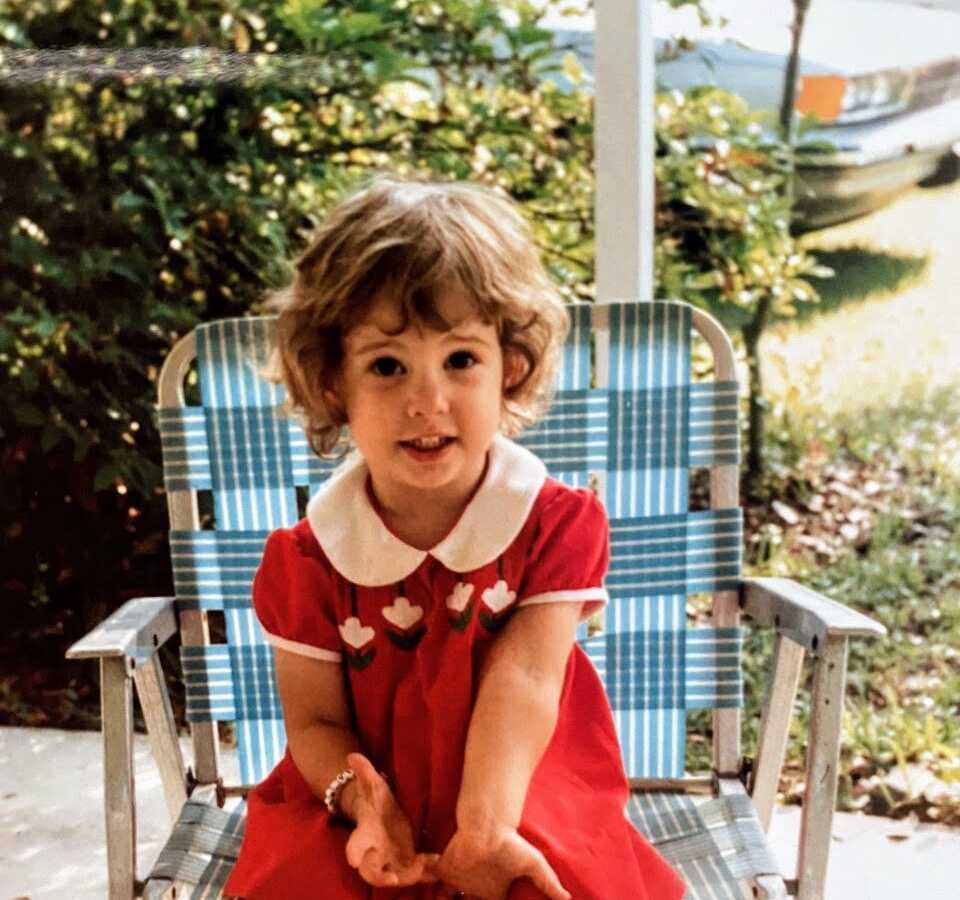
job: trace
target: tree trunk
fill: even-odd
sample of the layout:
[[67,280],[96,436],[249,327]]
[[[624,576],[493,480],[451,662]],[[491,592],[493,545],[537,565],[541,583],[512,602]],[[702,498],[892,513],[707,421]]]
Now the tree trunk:
[[759,342],[767,323],[771,302],[770,295],[764,295],[759,301],[751,321],[742,328],[749,375],[747,473],[746,491],[748,499],[756,501],[760,499],[764,467],[763,445],[764,437],[765,405],[759,351]]
[[[759,342],[768,320],[771,303],[770,295],[765,295],[759,302],[752,320],[742,328],[750,379],[748,401],[747,493],[750,499],[758,500],[764,472],[763,448],[765,413],[759,353]],[[812,0],[793,0],[794,18],[791,27],[791,48],[785,73],[779,119],[781,137],[788,150],[788,170],[784,185],[784,193],[792,202],[794,191],[794,152],[797,134],[796,98],[799,78],[800,44],[806,16]]]
[[785,74],[779,121],[782,139],[792,146],[795,142],[796,134],[796,122],[795,105],[799,72],[799,49],[806,16],[812,0],[794,0],[794,18],[791,28],[791,49]]

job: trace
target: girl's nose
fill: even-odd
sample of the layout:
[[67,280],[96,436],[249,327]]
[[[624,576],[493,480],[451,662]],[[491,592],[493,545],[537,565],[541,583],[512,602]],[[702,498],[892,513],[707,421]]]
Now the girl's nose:
[[410,417],[428,417],[445,414],[449,411],[449,404],[442,378],[432,373],[422,373],[413,379],[407,401],[407,412]]

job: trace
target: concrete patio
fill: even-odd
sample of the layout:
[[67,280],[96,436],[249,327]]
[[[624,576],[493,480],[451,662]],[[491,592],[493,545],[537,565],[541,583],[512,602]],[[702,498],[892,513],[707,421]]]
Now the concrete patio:
[[[0,728],[0,900],[63,898],[67,900],[102,900],[106,895],[106,864],[103,837],[101,739],[96,732],[70,732],[47,729]],[[955,900],[959,896],[960,830],[842,813],[835,817],[826,900]],[[145,738],[137,736],[136,751],[140,871],[144,873],[160,849],[166,826],[166,815],[158,777]],[[771,841],[786,875],[795,874],[795,845],[800,819],[799,807],[778,808],[771,829]]]

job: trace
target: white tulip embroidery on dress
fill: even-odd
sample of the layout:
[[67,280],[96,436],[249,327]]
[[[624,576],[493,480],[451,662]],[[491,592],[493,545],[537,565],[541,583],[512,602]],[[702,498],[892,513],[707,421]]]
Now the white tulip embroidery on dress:
[[358,616],[356,588],[351,585],[351,610],[353,614],[337,627],[341,637],[346,646],[346,658],[349,665],[358,670],[363,670],[372,662],[376,654],[376,647],[372,646],[365,650],[375,637],[375,630],[370,626],[364,626]]
[[465,631],[471,619],[474,607],[472,596],[475,586],[461,581],[455,586],[453,592],[446,598],[446,606],[451,627],[458,632]]
[[492,588],[485,589],[482,594],[482,606],[479,617],[482,625],[490,632],[496,631],[503,627],[515,608],[512,604],[516,597],[516,592],[509,589],[507,582],[503,577],[502,556],[498,560],[498,571],[499,579]]
[[363,626],[359,618],[352,616],[338,626],[341,637],[348,647],[347,654],[347,660],[349,665],[359,670],[366,668],[372,661],[376,653],[376,647],[371,647],[365,653],[364,648],[372,641],[375,635],[374,629],[369,626]]
[[392,605],[381,610],[389,625],[386,632],[388,638],[398,647],[405,650],[413,650],[419,643],[426,632],[426,627],[423,621],[423,608],[418,605],[411,605],[404,593],[402,582],[399,586],[399,594]]

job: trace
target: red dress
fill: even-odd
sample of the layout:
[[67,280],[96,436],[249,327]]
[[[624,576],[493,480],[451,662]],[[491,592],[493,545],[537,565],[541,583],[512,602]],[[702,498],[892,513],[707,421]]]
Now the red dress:
[[[311,500],[306,519],[270,534],[254,584],[254,606],[273,645],[345,665],[360,747],[386,776],[413,829],[417,851],[441,852],[452,836],[467,733],[482,664],[504,623],[524,604],[578,601],[586,618],[606,601],[603,579],[609,560],[607,520],[601,503],[588,490],[573,490],[548,477],[538,458],[505,438],[494,440],[483,481],[450,534],[428,553],[408,546],[388,530],[377,513],[365,465],[357,456],[348,460]],[[574,646],[567,666],[556,729],[530,783],[519,832],[543,853],[574,900],[681,900],[684,881],[631,825],[624,813],[628,792],[610,708],[597,673],[581,649]],[[244,843],[224,893],[254,900],[353,900],[430,900],[441,895],[436,885],[384,889],[370,887],[345,860],[348,827],[331,824],[325,808],[300,775],[288,751],[270,775],[250,793]],[[525,878],[512,886],[509,900],[542,900],[544,895]]]

